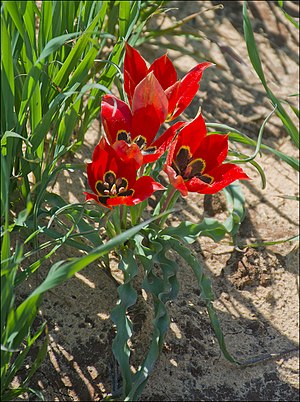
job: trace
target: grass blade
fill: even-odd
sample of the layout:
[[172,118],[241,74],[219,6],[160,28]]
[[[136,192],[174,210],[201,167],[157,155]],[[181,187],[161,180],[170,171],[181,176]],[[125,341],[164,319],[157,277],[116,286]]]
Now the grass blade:
[[286,130],[289,134],[291,138],[295,145],[299,148],[299,132],[294,124],[286,112],[278,98],[275,96],[269,88],[266,81],[263,70],[258,50],[254,36],[250,19],[248,15],[246,1],[244,1],[243,6],[243,12],[244,34],[248,52],[249,57],[253,67],[259,77],[268,97],[271,101],[273,107],[277,107],[276,113],[281,120]]

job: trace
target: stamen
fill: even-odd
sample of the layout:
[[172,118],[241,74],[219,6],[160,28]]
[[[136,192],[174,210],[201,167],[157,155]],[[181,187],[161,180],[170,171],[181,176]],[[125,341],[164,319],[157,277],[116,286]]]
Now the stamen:
[[100,202],[105,203],[107,198],[119,195],[124,196],[131,195],[133,192],[133,190],[127,190],[128,186],[128,180],[123,177],[116,178],[116,174],[112,171],[105,172],[104,179],[106,181],[102,182],[100,179],[96,184],[96,189],[99,195],[98,199]]
[[110,192],[112,195],[116,195],[117,193],[117,191],[116,184],[113,184],[110,190]]
[[118,187],[122,185],[124,179],[120,178],[119,177],[116,181],[116,183],[117,187]]

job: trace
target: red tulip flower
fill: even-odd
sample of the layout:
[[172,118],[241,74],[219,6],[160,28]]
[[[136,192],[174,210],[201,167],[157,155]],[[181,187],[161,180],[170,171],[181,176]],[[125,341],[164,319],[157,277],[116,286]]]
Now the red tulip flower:
[[108,142],[112,145],[117,141],[121,141],[127,143],[130,147],[126,147],[124,143],[118,147],[119,157],[122,158],[122,151],[130,152],[133,150],[138,159],[137,147],[141,152],[141,158],[143,164],[157,160],[165,151],[174,137],[175,130],[185,123],[176,123],[175,127],[171,127],[162,135],[156,140],[157,132],[167,116],[168,102],[165,94],[159,83],[153,73],[149,73],[136,87],[133,96],[131,109],[125,102],[112,95],[106,95],[102,98],[101,111],[101,118]]
[[146,62],[137,50],[126,43],[126,50],[124,62],[124,89],[128,97],[128,101],[132,106],[135,89],[140,82],[146,77],[149,72],[153,72],[166,95],[168,102],[168,109],[166,121],[172,121],[182,113],[191,102],[199,89],[199,83],[201,79],[203,71],[214,64],[208,62],[204,62],[197,65],[188,72],[182,80],[178,80],[177,73],[173,64],[166,54],[155,60],[148,69]]
[[[93,152],[92,162],[87,164],[88,183],[93,193],[85,192],[87,200],[93,199],[98,203],[106,207],[110,208],[121,204],[129,206],[138,204],[153,194],[155,191],[164,189],[164,187],[149,176],[143,176],[137,179],[137,171],[136,160],[133,158],[128,158],[125,162],[120,159],[114,147],[110,146],[103,137]],[[120,144],[116,143],[116,147]]]
[[231,163],[223,163],[228,154],[228,136],[216,134],[207,135],[206,126],[200,113],[193,121],[183,127],[172,144],[169,151],[165,165],[163,169],[167,174],[171,183],[183,196],[187,196],[189,192],[195,192],[205,194],[212,194],[217,192],[224,188],[236,180],[249,179],[240,167]]

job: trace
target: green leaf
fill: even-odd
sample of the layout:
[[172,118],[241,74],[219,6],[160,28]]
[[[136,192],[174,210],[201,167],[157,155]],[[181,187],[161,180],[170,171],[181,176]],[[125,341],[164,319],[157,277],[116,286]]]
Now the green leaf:
[[216,313],[212,303],[214,299],[210,280],[203,272],[200,262],[192,255],[189,249],[176,239],[170,238],[169,240],[165,239],[175,252],[184,259],[192,269],[196,277],[201,292],[201,296],[204,300],[209,314],[211,324],[216,336],[221,350],[224,356],[227,360],[231,362],[239,365],[240,363],[234,359],[228,351],[226,346],[225,341],[221,327]]
[[65,43],[71,39],[78,37],[80,34],[80,32],[72,32],[74,33],[64,34],[56,37],[47,42],[45,46],[35,64],[37,66],[39,63],[44,62],[45,59],[62,47]]
[[282,244],[287,242],[298,241],[299,243],[299,235],[297,235],[284,239],[277,240],[271,241],[265,241],[254,243],[250,243],[242,245],[238,245],[239,249],[251,248],[255,248],[264,247],[270,246],[278,244]]
[[147,226],[151,222],[158,218],[155,217],[136,226],[126,231],[110,240],[106,243],[94,249],[86,255],[72,260],[68,262],[61,261],[53,265],[44,281],[30,294],[26,300],[21,303],[13,314],[9,318],[7,322],[6,332],[9,334],[8,337],[6,347],[14,349],[15,346],[20,344],[21,340],[25,337],[36,315],[38,307],[40,303],[42,294],[47,291],[61,284],[91,263],[98,259],[112,250],[118,247],[141,230],[142,228]]
[[[125,395],[124,401],[138,400],[154,367],[156,361],[161,351],[166,333],[169,327],[169,317],[166,305],[167,302],[176,298],[179,287],[176,275],[178,270],[176,262],[167,258],[166,254],[169,249],[169,245],[157,235],[157,229],[148,229],[143,232],[144,240],[141,235],[137,235],[135,239],[136,243],[136,251],[145,271],[145,276],[143,282],[143,288],[152,294],[154,309],[153,331],[152,338],[148,352],[139,368],[133,377],[131,391]],[[158,275],[153,271],[154,265],[161,270]],[[149,244],[146,247],[145,243]]]
[[15,96],[15,81],[13,65],[13,57],[11,43],[11,39],[8,32],[6,23],[4,20],[2,13],[1,14],[1,95],[2,99],[1,118],[1,122],[2,132],[6,130],[11,130],[15,127],[16,123],[16,117],[14,108]]
[[112,344],[112,349],[115,357],[120,367],[123,383],[123,392],[125,396],[131,390],[132,384],[132,378],[130,366],[130,349],[128,345],[128,341],[131,337],[132,333],[132,323],[130,319],[127,315],[128,308],[136,303],[137,297],[137,293],[133,286],[133,280],[138,272],[138,267],[134,255],[130,249],[126,248],[121,253],[120,258],[119,269],[124,273],[124,283],[118,287],[119,302],[118,303],[111,313],[111,319],[116,324],[117,332]]
[[[16,358],[10,366],[5,376],[4,381],[1,385],[2,389],[8,389],[14,377],[24,364],[25,359],[35,342],[40,337],[43,332],[45,328],[45,323],[40,326],[40,328],[36,332],[33,337],[28,334],[25,348],[20,352],[18,354]],[[43,344],[26,378],[22,383],[22,387],[26,385],[31,377],[38,368],[46,354],[47,350],[47,336]],[[29,332],[30,327],[27,331]]]
[[125,243],[129,238],[133,236],[150,223],[159,217],[156,217],[143,222],[138,225],[127,230],[121,234],[110,240],[106,243],[94,249],[86,255],[75,259],[65,263],[61,261],[53,265],[43,283],[30,295],[28,300],[39,295],[52,288],[61,284],[81,270],[107,253]]
[[291,138],[295,145],[299,148],[299,132],[294,124],[286,112],[278,98],[272,93],[267,84],[264,74],[258,50],[254,36],[250,20],[247,9],[246,1],[244,1],[243,6],[243,14],[244,34],[248,52],[249,57],[252,64],[265,89],[267,96],[271,100],[273,107],[277,106],[276,113],[281,120],[286,130],[289,134]]
[[251,156],[243,158],[244,159],[238,160],[233,160],[232,162],[236,164],[237,163],[244,163],[252,161],[257,156],[260,151],[262,142],[262,138],[265,126],[276,110],[277,108],[277,106],[275,106],[274,110],[266,117],[259,131],[258,137],[256,143],[256,148],[254,152]]
[[279,0],[278,1],[278,3],[281,9],[281,10],[287,19],[299,30],[299,23],[292,17],[283,9],[284,5],[284,2]]
[[85,31],[82,35],[78,40],[75,45],[72,49],[58,72],[54,78],[53,81],[56,85],[62,88],[64,87],[73,69],[76,65],[82,54],[87,47],[91,39],[92,34],[96,27],[101,17],[101,12],[99,12],[94,19],[91,24],[87,27]]
[[128,30],[129,23],[130,21],[131,12],[130,5],[131,7],[130,1],[124,0],[126,1],[120,1],[119,4],[119,19],[118,17],[119,23],[119,37],[125,37]]
[[240,185],[236,183],[230,185],[223,189],[227,200],[227,207],[230,213],[229,217],[228,217],[224,223],[224,225],[227,229],[228,232],[233,238],[235,240],[236,235],[245,216],[245,199]]
[[176,236],[176,238],[184,240],[186,243],[190,244],[194,242],[198,236],[206,236],[211,238],[216,242],[218,242],[224,238],[227,233],[227,230],[223,224],[213,218],[204,218],[202,222],[198,224],[187,221],[181,222],[178,226],[174,227],[169,227],[162,230],[161,234],[163,235]]
[[224,191],[226,196],[229,213],[229,217],[222,223],[214,218],[204,218],[202,222],[198,224],[187,221],[181,222],[178,226],[174,227],[169,226],[161,231],[161,235],[168,235],[178,239],[178,240],[182,240],[189,244],[193,243],[199,236],[204,236],[209,237],[216,242],[218,242],[224,238],[228,234],[235,238],[245,214],[244,207],[244,197],[239,183],[235,183],[228,186]]
[[5,144],[7,143],[6,139],[10,137],[13,138],[18,138],[23,140],[28,146],[32,146],[32,145],[28,139],[15,132],[11,131],[6,131],[2,137],[1,140],[1,146],[7,145]]

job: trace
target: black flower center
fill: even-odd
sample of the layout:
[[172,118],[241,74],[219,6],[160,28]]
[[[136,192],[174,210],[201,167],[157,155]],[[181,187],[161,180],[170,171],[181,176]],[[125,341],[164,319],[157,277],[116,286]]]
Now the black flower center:
[[147,147],[147,140],[144,136],[140,135],[137,136],[133,139],[131,139],[131,135],[130,133],[123,130],[122,130],[118,132],[117,136],[117,140],[123,140],[128,144],[136,144],[139,148],[139,149],[145,153],[151,153],[155,151],[156,149],[156,147]]
[[214,181],[213,177],[203,173],[205,169],[206,165],[205,161],[201,158],[193,159],[192,155],[188,146],[182,146],[178,151],[176,156],[173,160],[172,167],[178,175],[181,175],[184,180],[189,180],[194,177],[198,178],[207,184],[211,184]]
[[119,196],[129,196],[133,194],[134,190],[128,188],[128,181],[125,177],[116,178],[115,172],[109,171],[105,173],[103,181],[99,180],[96,184],[96,190],[99,195],[98,199],[101,203],[106,204],[108,198]]

